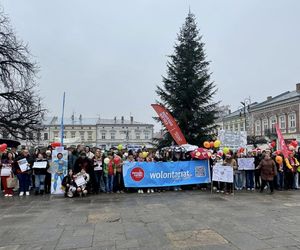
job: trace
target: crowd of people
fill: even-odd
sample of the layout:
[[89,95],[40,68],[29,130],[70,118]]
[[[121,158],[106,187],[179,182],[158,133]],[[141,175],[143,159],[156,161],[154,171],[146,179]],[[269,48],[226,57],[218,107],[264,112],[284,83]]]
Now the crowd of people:
[[[150,150],[144,149],[133,151],[124,149],[120,150],[113,148],[107,151],[97,148],[91,148],[88,146],[79,145],[75,148],[67,148],[68,152],[68,160],[64,161],[62,153],[58,153],[55,160],[60,168],[56,169],[54,176],[50,170],[53,163],[52,158],[52,147],[50,146],[44,150],[36,149],[32,154],[26,147],[19,151],[15,147],[1,153],[0,170],[1,168],[1,189],[6,197],[12,197],[16,192],[20,196],[33,194],[38,195],[51,194],[51,181],[56,180],[60,180],[66,197],[84,196],[89,194],[133,192],[144,193],[162,192],[171,190],[178,191],[184,189],[199,189],[206,190],[211,188],[210,184],[203,184],[168,187],[133,189],[135,188],[125,188],[123,177],[123,164],[128,161],[129,162],[137,161],[141,162],[178,161],[185,161],[192,160],[192,154],[179,147],[167,148],[160,150]],[[290,151],[289,156],[281,162],[274,161],[276,156],[271,150],[259,151],[261,150],[254,150],[247,153],[241,153],[229,151],[225,154],[220,154],[216,151],[212,152],[209,160],[211,169],[218,163],[232,167],[234,171],[234,183],[212,182],[212,191],[228,194],[232,193],[234,189],[252,191],[256,189],[262,192],[269,186],[270,193],[274,193],[274,189],[281,190],[295,190],[299,188],[299,173],[300,149],[298,152]],[[240,157],[254,157],[255,170],[239,170],[237,160]],[[33,168],[34,162],[44,162],[46,168]],[[20,166],[20,162],[26,158],[26,168]],[[65,174],[63,174],[64,164],[66,169]]]

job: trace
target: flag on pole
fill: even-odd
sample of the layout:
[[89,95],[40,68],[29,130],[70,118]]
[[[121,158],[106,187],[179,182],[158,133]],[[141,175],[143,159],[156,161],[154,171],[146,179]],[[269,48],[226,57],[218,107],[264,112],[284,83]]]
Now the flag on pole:
[[65,91],[63,94],[63,98],[62,113],[61,122],[61,126],[60,131],[61,129],[60,133],[61,131],[61,146],[63,146],[64,134],[64,116],[65,100]]
[[180,145],[187,144],[186,140],[179,127],[176,122],[172,116],[165,108],[158,104],[151,104],[151,105],[154,109],[160,118],[164,125],[175,141],[178,145]]

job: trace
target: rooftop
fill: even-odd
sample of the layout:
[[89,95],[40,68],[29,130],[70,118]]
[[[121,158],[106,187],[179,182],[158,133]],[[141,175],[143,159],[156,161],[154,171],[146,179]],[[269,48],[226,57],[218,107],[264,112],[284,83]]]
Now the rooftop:
[[267,100],[260,103],[255,106],[254,109],[259,108],[266,106],[272,105],[282,101],[289,100],[295,98],[300,98],[300,92],[297,92],[296,90],[294,91],[288,91],[281,94],[277,96],[268,98]]
[[[138,122],[133,120],[129,120],[123,119],[125,120],[114,118],[116,119],[112,119],[92,118],[75,118],[70,117],[72,118],[64,118],[64,125],[95,125],[99,124],[108,125],[112,124],[139,125],[146,125],[153,126],[153,124],[149,124]],[[45,125],[58,125],[58,127],[61,123],[61,119],[56,116],[52,117],[45,117],[44,122]]]

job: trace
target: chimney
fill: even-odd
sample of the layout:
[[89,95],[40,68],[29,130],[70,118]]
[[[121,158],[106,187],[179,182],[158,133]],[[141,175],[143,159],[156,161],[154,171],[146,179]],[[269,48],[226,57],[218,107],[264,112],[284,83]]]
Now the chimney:
[[133,116],[130,116],[130,121],[132,125],[133,123]]
[[297,83],[296,86],[296,92],[299,93],[300,93],[300,83]]
[[79,122],[82,123],[82,115],[80,114],[79,118]]
[[116,122],[117,118],[115,115],[114,120],[115,125],[117,121]]
[[123,125],[124,121],[124,116],[122,116],[121,118],[121,122]]
[[267,99],[267,101],[270,101],[272,98],[272,96],[268,96]]

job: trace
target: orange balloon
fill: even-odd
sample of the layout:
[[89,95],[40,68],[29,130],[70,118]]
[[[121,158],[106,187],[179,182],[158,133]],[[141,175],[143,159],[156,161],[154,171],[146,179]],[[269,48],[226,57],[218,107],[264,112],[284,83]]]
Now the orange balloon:
[[207,141],[205,141],[203,145],[204,145],[205,148],[209,149],[210,147],[210,143]]
[[212,140],[210,143],[210,148],[213,148],[214,146],[214,142]]
[[280,156],[276,156],[275,160],[278,164],[282,164],[283,160],[284,159]]

